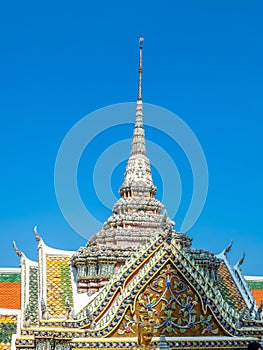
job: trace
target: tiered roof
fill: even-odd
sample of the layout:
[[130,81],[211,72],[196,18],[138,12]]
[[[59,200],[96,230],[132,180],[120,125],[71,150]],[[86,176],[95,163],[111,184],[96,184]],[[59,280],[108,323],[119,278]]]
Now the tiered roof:
[[21,303],[21,272],[20,268],[1,268],[0,271],[0,350],[9,350],[11,347],[12,335],[19,331],[19,323]]
[[245,276],[245,278],[252,293],[258,307],[259,307],[262,305],[263,299],[263,277],[261,276]]
[[[251,314],[247,315],[251,310],[246,309],[246,314],[238,311],[235,305],[231,305],[218,285],[214,281],[209,279],[206,273],[195,261],[192,255],[181,249],[174,238],[169,237],[169,232],[164,232],[139,250],[120,269],[86,306],[81,309],[73,318],[61,319],[57,318],[40,321],[40,327],[29,327],[22,329],[21,336],[16,340],[17,347],[29,348],[37,341],[48,342],[55,337],[57,343],[68,344],[74,349],[84,348],[93,349],[100,347],[104,349],[111,349],[115,348],[128,349],[137,342],[137,324],[147,313],[155,327],[154,345],[158,343],[161,334],[165,336],[167,344],[172,348],[215,349],[225,348],[230,349],[239,349],[246,348],[248,342],[259,339],[263,331],[263,323]],[[236,279],[232,283],[239,283]]]
[[20,309],[21,307],[20,294],[21,296],[21,280],[20,269],[14,268],[1,268],[0,271],[0,308],[9,309]]

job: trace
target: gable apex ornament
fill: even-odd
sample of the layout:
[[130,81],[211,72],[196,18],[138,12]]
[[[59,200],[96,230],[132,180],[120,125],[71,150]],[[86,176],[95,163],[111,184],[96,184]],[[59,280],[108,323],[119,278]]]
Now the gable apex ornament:
[[245,252],[244,252],[241,258],[235,266],[236,269],[240,269],[240,268],[244,261],[245,257]]
[[37,231],[37,226],[34,226],[34,234],[37,241],[38,242],[42,241],[41,240],[41,238]]
[[13,242],[13,247],[16,253],[19,257],[22,257],[23,255],[22,251],[18,249],[16,244],[14,240]]
[[231,240],[230,244],[224,249],[223,253],[226,257],[227,253],[229,253],[233,245],[233,240]]

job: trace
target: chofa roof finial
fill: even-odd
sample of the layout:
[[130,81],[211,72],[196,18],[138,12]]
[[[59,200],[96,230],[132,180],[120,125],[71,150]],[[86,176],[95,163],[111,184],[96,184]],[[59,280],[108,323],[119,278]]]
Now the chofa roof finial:
[[241,268],[240,267],[243,263],[245,258],[245,254],[244,252],[241,258],[236,265],[237,268]]
[[22,254],[21,250],[18,249],[16,245],[15,241],[13,241],[13,247],[16,253],[19,257],[22,257],[23,254]]
[[39,235],[37,231],[37,226],[34,226],[34,234],[36,238],[36,239],[39,243],[41,241],[41,237]]
[[230,244],[225,248],[223,252],[224,254],[225,255],[230,252],[231,249],[233,245],[233,240],[231,240]]

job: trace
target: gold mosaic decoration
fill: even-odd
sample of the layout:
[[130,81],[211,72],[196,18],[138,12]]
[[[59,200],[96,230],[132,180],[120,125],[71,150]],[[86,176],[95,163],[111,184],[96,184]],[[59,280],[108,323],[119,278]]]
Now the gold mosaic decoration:
[[155,329],[155,336],[159,336],[162,334],[166,336],[194,336],[199,333],[203,336],[224,335],[228,334],[220,328],[219,324],[209,309],[205,307],[204,302],[191,285],[187,282],[174,265],[170,262],[164,265],[157,274],[152,276],[150,280],[140,293],[136,302],[134,314],[130,308],[125,312],[119,327],[111,336],[133,337],[137,329],[137,323],[143,321],[146,313]]
[[17,316],[15,315],[1,315],[0,318],[0,350],[10,350],[11,348],[11,342],[12,334],[16,334],[17,324]]
[[47,305],[50,317],[52,318],[60,316],[66,316],[65,302],[67,295],[71,306],[72,304],[72,285],[70,272],[69,257],[67,256],[52,255],[48,255],[46,259],[46,270],[47,292]]

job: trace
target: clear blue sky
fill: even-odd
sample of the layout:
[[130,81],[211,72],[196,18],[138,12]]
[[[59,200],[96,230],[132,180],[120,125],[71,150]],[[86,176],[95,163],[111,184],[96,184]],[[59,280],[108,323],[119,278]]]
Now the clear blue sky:
[[[244,1],[139,1],[80,1],[7,1],[0,4],[0,64],[1,165],[0,256],[0,266],[16,267],[20,263],[12,248],[12,240],[29,258],[36,259],[36,243],[33,233],[33,225],[38,225],[40,235],[48,245],[63,249],[76,250],[87,241],[72,230],[60,212],[54,189],[54,166],[58,150],[65,135],[75,123],[87,114],[102,107],[116,103],[135,101],[137,84],[138,38],[142,33],[145,38],[143,98],[145,102],[152,103],[168,109],[180,116],[194,132],[203,148],[209,168],[209,191],[204,209],[198,221],[188,233],[193,239],[193,246],[219,253],[234,239],[234,244],[230,256],[231,262],[236,263],[245,251],[247,256],[242,267],[244,274],[263,275],[262,253],[263,249],[262,225],[263,171],[262,159],[263,147],[262,97],[263,93],[263,2],[258,0],[252,2]],[[85,170],[88,174],[88,164],[83,156],[80,171],[81,194],[85,192]],[[110,213],[100,206],[94,209],[99,220],[104,221]],[[117,189],[121,182],[120,171],[116,170],[113,188]],[[177,220],[180,224],[183,215],[179,208]]]

